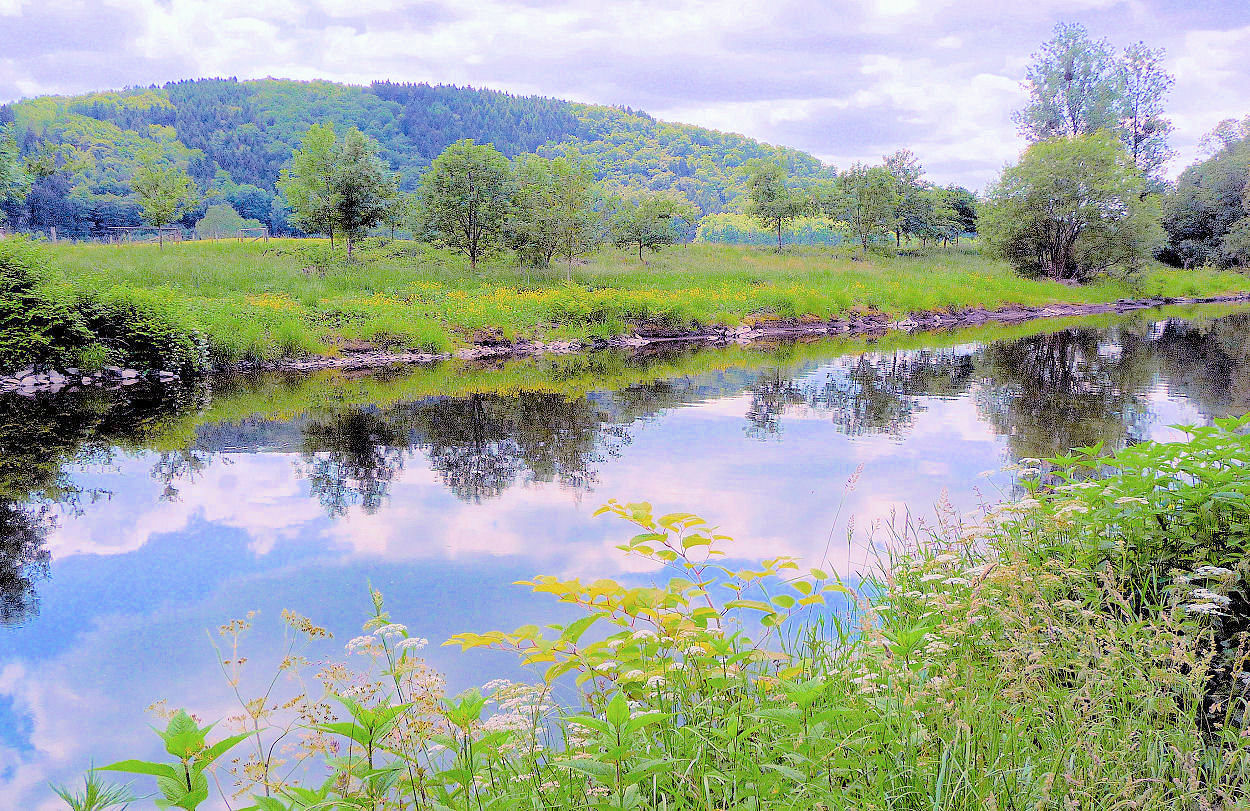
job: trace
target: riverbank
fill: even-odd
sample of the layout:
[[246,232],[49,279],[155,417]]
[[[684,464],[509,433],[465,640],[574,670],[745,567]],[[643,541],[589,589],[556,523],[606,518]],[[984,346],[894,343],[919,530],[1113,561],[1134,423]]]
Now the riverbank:
[[165,246],[57,245],[50,250],[53,282],[70,296],[137,300],[160,310],[162,318],[204,338],[213,368],[318,368],[342,363],[351,367],[447,357],[578,351],[587,346],[627,346],[672,339],[716,341],[889,328],[891,324],[945,326],[993,312],[1008,320],[1056,305],[1116,306],[1116,302],[1189,301],[1250,292],[1250,281],[1240,274],[1207,270],[1181,272],[1155,264],[1130,281],[1106,280],[1080,287],[1018,277],[1005,265],[964,248],[860,258],[830,250],[796,249],[782,253],[750,246],[686,245],[660,253],[644,265],[621,252],[605,250],[571,267],[519,268],[500,258],[471,271],[462,258],[420,243],[372,240],[360,249],[360,263],[347,265],[320,240],[274,240],[268,243],[193,243]]

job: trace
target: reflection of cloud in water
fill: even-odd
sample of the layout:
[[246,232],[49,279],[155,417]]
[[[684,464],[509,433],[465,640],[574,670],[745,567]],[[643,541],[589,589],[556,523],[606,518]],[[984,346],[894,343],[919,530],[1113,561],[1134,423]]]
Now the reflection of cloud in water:
[[146,475],[153,465],[153,455],[143,454],[120,460],[114,473],[90,472],[81,477],[85,482],[110,489],[115,494],[108,500],[95,504],[81,516],[64,518],[61,527],[53,532],[48,545],[57,558],[78,554],[115,554],[136,551],[156,535],[184,530],[193,518],[246,531],[257,554],[269,551],[278,540],[294,537],[300,528],[323,518],[317,503],[308,497],[307,487],[293,475],[291,454],[240,454],[216,458],[191,486],[183,486],[176,501],[159,501],[161,486]]
[[[911,509],[928,516],[946,486],[956,509],[970,510],[1003,479],[976,477],[1025,450],[1105,438],[1113,445],[1140,437],[1175,438],[1168,425],[1241,409],[1250,381],[1238,350],[1245,324],[1215,324],[1207,333],[1175,328],[1128,331],[1115,351],[1106,350],[1106,333],[1088,330],[929,353],[876,352],[788,369],[732,369],[569,399],[544,396],[440,398],[277,423],[218,424],[194,451],[208,455],[206,468],[176,482],[177,501],[161,501],[166,483],[150,476],[160,458],[147,452],[114,456],[111,465],[72,469],[75,484],[114,493],[50,533],[53,577],[42,585],[43,615],[4,639],[14,641],[0,665],[0,726],[16,731],[0,737],[0,807],[40,807],[46,779],[70,779],[89,759],[156,754],[156,739],[138,722],[142,707],[163,696],[213,716],[226,714],[227,700],[201,631],[252,607],[263,611],[253,650],[277,633],[277,615],[284,606],[304,611],[345,637],[355,633],[365,607],[366,580],[387,592],[395,616],[434,641],[456,632],[554,620],[564,608],[511,582],[540,572],[587,577],[616,574],[643,583],[657,572],[614,547],[634,533],[628,524],[590,515],[607,498],[652,500],[657,511],[695,511],[735,538],[730,553],[740,559],[792,555],[815,564],[828,550],[830,566],[846,575],[874,562],[864,530],[877,525],[876,543],[889,540],[881,525]],[[430,655],[456,688],[480,683],[512,666],[510,660],[433,649]],[[470,480],[475,470],[495,477],[484,487]],[[848,545],[845,524],[854,516],[858,535]],[[864,468],[853,493],[845,485],[860,464]]]

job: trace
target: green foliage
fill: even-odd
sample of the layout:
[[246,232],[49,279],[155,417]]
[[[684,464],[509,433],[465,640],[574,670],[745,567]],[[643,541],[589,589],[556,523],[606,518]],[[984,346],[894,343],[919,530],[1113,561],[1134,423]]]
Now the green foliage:
[[368,229],[384,221],[390,212],[391,203],[397,191],[393,181],[376,155],[377,147],[360,131],[353,128],[347,132],[341,145],[334,150],[328,185],[334,220],[345,236],[347,245],[347,258],[351,260],[355,241],[362,237]]
[[1186,268],[1206,264],[1226,266],[1247,261],[1239,256],[1237,236],[1228,247],[1225,242],[1235,225],[1250,215],[1250,125],[1243,131],[1230,120],[1230,125],[1208,136],[1218,150],[1213,156],[1184,170],[1178,179],[1175,190],[1166,195],[1163,205],[1163,224],[1168,236],[1168,245],[1163,254],[1164,258]]
[[[722,213],[706,215],[699,219],[695,239],[699,242],[765,246],[775,243],[776,236],[763,228],[756,219],[743,214]],[[844,237],[843,228],[839,224],[824,217],[804,216],[791,221],[782,233],[785,244],[807,246],[818,245],[838,245]]]
[[262,227],[263,223],[257,220],[242,218],[234,207],[227,203],[218,203],[208,207],[204,215],[196,224],[196,233],[202,239],[217,237],[236,237],[241,229]]
[[13,124],[0,125],[0,225],[4,220],[3,206],[15,204],[24,198],[30,187],[30,177],[22,161],[14,133]]
[[636,247],[639,261],[643,262],[643,249],[655,252],[680,240],[685,229],[698,220],[697,210],[687,201],[673,194],[641,192],[627,197],[616,203],[609,221],[613,242],[617,247]]
[[490,144],[477,144],[471,138],[453,143],[438,156],[422,179],[420,193],[424,230],[430,238],[468,256],[473,269],[486,253],[500,245],[512,204],[513,174],[507,159]]
[[202,727],[182,709],[171,716],[165,729],[156,731],[164,741],[166,752],[178,760],[175,764],[135,760],[125,760],[100,768],[105,771],[117,771],[156,777],[158,789],[163,797],[155,802],[159,808],[177,808],[193,811],[209,799],[209,783],[205,770],[228,751],[251,736],[250,732],[230,736],[210,745],[205,738],[215,724]]
[[535,156],[523,156],[517,159],[511,209],[506,227],[508,240],[523,262],[545,268],[556,254],[564,256],[571,267],[573,258],[597,247],[602,241],[602,196],[595,183],[593,169],[589,162],[574,154],[568,157],[546,158]]
[[[589,160],[597,179],[634,190],[673,191],[695,202],[703,211],[718,212],[734,207],[745,191],[740,167],[750,158],[780,161],[796,176],[813,177],[826,172],[818,160],[800,151],[772,147],[742,136],[658,121],[640,112],[469,88],[383,82],[366,87],[272,79],[253,81],[210,79],[175,82],[156,88],[30,99],[12,105],[24,157],[39,168],[38,177],[53,181],[40,194],[51,195],[57,222],[44,222],[47,199],[38,208],[24,208],[13,227],[38,228],[53,224],[78,238],[108,236],[107,226],[138,224],[132,182],[145,149],[159,151],[161,165],[185,167],[211,204],[226,199],[246,218],[261,219],[277,234],[289,231],[276,191],[293,168],[290,157],[311,127],[329,125],[342,132],[355,127],[378,144],[378,157],[398,176],[400,189],[413,190],[435,157],[454,142],[468,138],[493,145],[510,159],[529,152]],[[330,233],[324,217],[293,223],[309,233]]]
[[860,242],[862,250],[866,251],[871,243],[887,234],[897,221],[900,196],[896,177],[886,167],[870,167],[862,163],[857,163],[838,176],[837,184],[818,200],[826,216],[846,222],[854,238]]
[[309,233],[329,234],[333,242],[334,222],[334,194],[331,184],[337,140],[333,123],[312,125],[305,133],[298,148],[292,153],[289,166],[283,168],[277,187],[281,191],[292,211],[292,222]]
[[1106,40],[1092,40],[1083,25],[1061,22],[1027,69],[1025,83],[1030,92],[1029,103],[1014,116],[1022,134],[1034,142],[1059,137],[1087,135],[1106,130],[1115,133],[1142,174],[1155,179],[1172,153],[1166,143],[1173,126],[1163,115],[1163,104],[1174,78],[1162,68],[1164,53],[1138,42],[1117,54]]
[[93,335],[73,305],[73,296],[64,288],[51,284],[48,254],[31,242],[20,238],[0,239],[0,371],[14,371],[26,365],[42,366],[51,364],[64,365],[72,362],[77,352],[91,344]]
[[987,201],[981,220],[981,234],[989,248],[1026,275],[1084,281],[1113,267],[1125,273],[1136,271],[1162,241],[1156,197],[1146,195],[1144,180],[1122,146],[1112,135],[1102,132],[1036,143],[1028,148],[1017,165],[1008,168],[986,194]]
[[73,811],[105,811],[112,808],[119,808],[123,811],[138,800],[127,786],[110,785],[101,780],[95,770],[91,770],[84,776],[82,792],[72,791],[66,787],[53,785],[53,792]]
[[755,218],[766,228],[776,233],[778,251],[782,248],[783,230],[787,223],[809,212],[811,207],[809,196],[801,190],[790,187],[787,183],[787,174],[784,167],[777,163],[757,159],[743,166],[747,176],[748,202],[746,213]]
[[[135,195],[141,207],[144,220],[159,230],[179,217],[186,210],[196,205],[197,198],[191,178],[184,170],[171,166],[159,166],[156,153],[150,151],[142,158],[143,164],[136,173],[132,182]],[[163,232],[159,232],[160,245],[163,247]]]

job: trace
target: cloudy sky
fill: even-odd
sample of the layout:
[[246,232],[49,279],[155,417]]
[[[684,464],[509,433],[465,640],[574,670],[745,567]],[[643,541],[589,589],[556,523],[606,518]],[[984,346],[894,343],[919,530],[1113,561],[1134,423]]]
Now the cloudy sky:
[[571,0],[212,0],[0,0],[0,99],[141,85],[202,76],[321,78],[358,83],[379,79],[456,83],[641,108],[661,118],[716,127],[807,150],[839,166],[908,145],[920,156],[933,180],[980,187],[1021,149],[1009,116],[1025,96],[1019,84],[1030,55],[1060,20],[1076,20],[1120,46],[1139,40],[1165,49],[1176,83],[1169,108],[1176,124],[1174,173],[1195,157],[1200,136],[1223,118],[1250,115],[1250,4],[1242,0],[885,0],[874,2],[647,0],[590,3]]

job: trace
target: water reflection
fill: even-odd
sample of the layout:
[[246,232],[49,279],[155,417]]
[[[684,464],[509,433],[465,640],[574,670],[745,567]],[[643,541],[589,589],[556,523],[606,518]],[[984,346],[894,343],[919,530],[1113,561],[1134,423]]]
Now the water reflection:
[[[861,541],[829,550],[828,538],[846,477],[862,463],[866,471],[843,512],[867,524],[907,505],[921,511],[945,495],[960,509],[977,504],[977,473],[1014,457],[1047,455],[1100,440],[1112,447],[1168,433],[1167,424],[1244,412],[1250,403],[1250,315],[1137,316],[1063,330],[1041,323],[992,331],[707,351],[677,348],[639,358],[610,355],[524,361],[485,370],[465,364],[384,377],[269,377],[214,381],[211,390],[98,392],[60,400],[0,398],[0,622],[0,807],[42,807],[46,779],[68,777],[94,758],[148,755],[140,710],[157,697],[190,703],[212,719],[229,713],[201,639],[203,630],[252,607],[271,618],[291,606],[350,636],[363,609],[366,580],[386,591],[398,615],[435,641],[454,632],[554,620],[560,608],[507,585],[537,572],[650,578],[613,549],[626,530],[588,515],[606,497],[654,499],[658,508],[697,510],[735,536],[739,557],[830,555],[830,565],[850,574],[872,554]],[[507,663],[448,654],[437,663],[455,689],[485,680]]]

